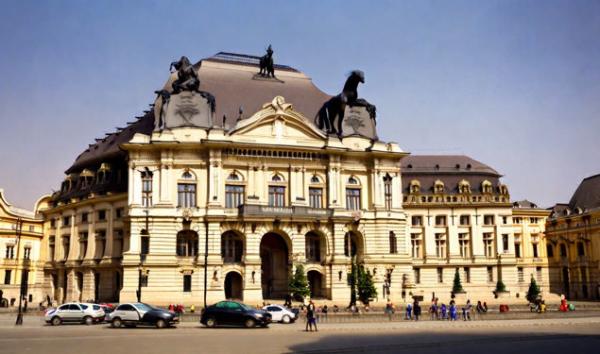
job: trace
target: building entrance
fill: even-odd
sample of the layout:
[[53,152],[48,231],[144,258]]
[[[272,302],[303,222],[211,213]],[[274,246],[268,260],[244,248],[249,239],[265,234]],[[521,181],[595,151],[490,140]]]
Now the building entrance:
[[242,278],[240,274],[236,272],[228,272],[225,278],[225,282],[224,286],[225,290],[225,298],[228,299],[243,300]]
[[288,291],[288,287],[289,265],[288,266],[289,252],[288,247],[283,237],[275,233],[267,233],[262,238],[260,246],[261,268],[262,274],[261,278],[262,294],[264,299],[284,298]]

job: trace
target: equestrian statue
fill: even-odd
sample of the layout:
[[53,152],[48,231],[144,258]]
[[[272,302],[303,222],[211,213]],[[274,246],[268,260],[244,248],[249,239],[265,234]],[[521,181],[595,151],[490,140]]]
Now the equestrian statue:
[[260,69],[258,75],[264,77],[270,77],[275,78],[274,69],[273,52],[272,47],[270,44],[266,51],[268,53],[266,54],[260,58],[260,63],[259,61]]

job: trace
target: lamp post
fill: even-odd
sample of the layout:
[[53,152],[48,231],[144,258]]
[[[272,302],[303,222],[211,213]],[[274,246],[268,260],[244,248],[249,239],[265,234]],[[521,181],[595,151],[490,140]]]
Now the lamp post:
[[[23,281],[24,277],[23,268],[21,271],[21,276],[19,298],[18,313],[15,325],[23,325],[22,301],[24,295],[25,296],[27,292],[27,282]],[[16,256],[15,275],[17,274],[19,263],[19,258],[20,242],[22,231],[23,221],[20,217],[17,219],[16,230],[16,240],[17,252]]]

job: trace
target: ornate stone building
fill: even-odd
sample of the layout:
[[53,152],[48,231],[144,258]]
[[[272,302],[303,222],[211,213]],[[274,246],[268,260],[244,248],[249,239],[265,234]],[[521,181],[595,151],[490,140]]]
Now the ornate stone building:
[[[513,297],[522,290],[515,245],[537,232],[516,231],[507,187],[500,183],[500,175],[491,168],[466,156],[409,156],[397,144],[379,141],[375,127],[375,107],[357,96],[357,85],[365,80],[362,71],[352,71],[341,94],[332,97],[320,91],[304,73],[285,65],[274,65],[275,75],[257,73],[264,58],[222,52],[193,65],[184,57],[172,64],[175,69],[145,115],[90,145],[69,168],[61,189],[52,196],[50,208],[45,211],[47,259],[44,278],[58,301],[93,299],[105,301],[129,301],[137,299],[157,304],[213,302],[225,298],[239,298],[252,303],[285,295],[290,273],[297,264],[305,265],[313,296],[340,302],[349,301],[348,273],[353,256],[374,276],[380,300],[389,297],[398,302],[415,296],[449,298],[454,272],[458,268],[470,298],[490,299],[498,279],[502,279]],[[530,262],[521,271],[530,272]]]
[[552,291],[559,294],[564,294],[569,299],[600,299],[600,174],[585,178],[579,185],[568,204],[555,204],[547,223],[548,253],[548,259],[550,267],[550,279]]
[[1,278],[0,289],[0,308],[13,303],[17,304],[22,282],[27,284],[27,290],[26,297],[29,302],[37,303],[44,300],[46,295],[43,279],[43,250],[41,246],[43,235],[43,219],[38,212],[45,204],[43,198],[36,203],[35,212],[15,207],[5,200],[4,191],[0,188],[0,274]]

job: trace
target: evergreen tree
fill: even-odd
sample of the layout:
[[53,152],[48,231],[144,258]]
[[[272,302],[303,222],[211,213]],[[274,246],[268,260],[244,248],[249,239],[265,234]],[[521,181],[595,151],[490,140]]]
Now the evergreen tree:
[[299,264],[301,265],[296,265],[296,269],[289,281],[289,290],[292,296],[298,299],[303,298],[310,296],[310,289],[309,285],[304,269],[303,265]]
[[506,291],[506,287],[502,280],[498,280],[496,286],[496,292],[504,292]]
[[454,294],[459,293],[463,293],[464,291],[463,287],[462,286],[459,272],[458,268],[456,268],[454,277],[453,284],[452,293]]
[[526,295],[526,299],[531,303],[535,302],[535,300],[539,297],[540,293],[540,290],[533,276],[532,275],[528,291]]
[[368,305],[371,300],[377,296],[377,291],[374,285],[372,276],[368,270],[366,272],[363,266],[360,266],[358,269],[357,290],[359,299],[363,304]]

